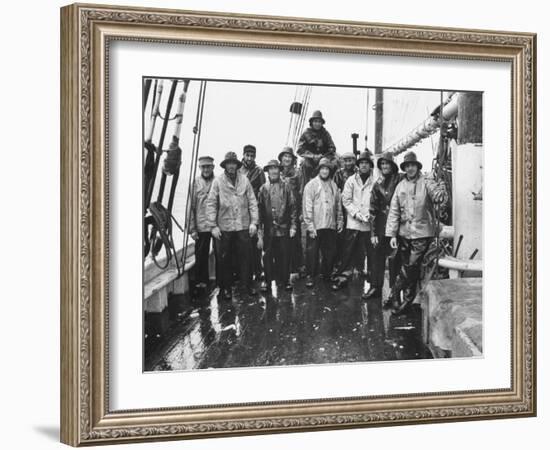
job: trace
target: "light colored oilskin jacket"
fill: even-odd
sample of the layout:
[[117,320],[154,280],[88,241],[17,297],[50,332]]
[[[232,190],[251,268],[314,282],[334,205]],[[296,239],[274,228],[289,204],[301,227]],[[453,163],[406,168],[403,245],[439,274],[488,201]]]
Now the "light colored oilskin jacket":
[[198,233],[206,232],[210,232],[211,228],[208,222],[206,211],[206,201],[213,182],[214,176],[207,180],[200,176],[194,180],[192,194],[189,207],[189,233],[200,232]]
[[225,172],[214,179],[206,203],[206,213],[208,225],[212,228],[219,227],[221,231],[240,231],[248,229],[251,223],[258,225],[258,210],[257,201],[251,185],[246,176],[238,172],[236,178],[235,185],[232,184]]
[[342,203],[347,212],[347,219],[346,228],[351,230],[368,231],[372,230],[370,222],[361,222],[353,217],[359,212],[368,219],[370,215],[370,204],[371,194],[374,183],[372,172],[363,185],[359,172],[354,175],[349,177],[345,182],[342,194]]
[[303,196],[303,219],[309,231],[324,229],[336,229],[343,225],[343,216],[340,193],[335,183],[330,179],[326,181],[322,181],[318,175],[305,185]]
[[433,198],[434,194],[438,189],[437,184],[421,175],[414,181],[409,181],[406,177],[397,185],[391,202],[386,225],[386,236],[391,237],[396,237],[398,233],[402,237],[406,239],[413,239],[431,237],[435,236],[436,232],[436,226],[433,214]]

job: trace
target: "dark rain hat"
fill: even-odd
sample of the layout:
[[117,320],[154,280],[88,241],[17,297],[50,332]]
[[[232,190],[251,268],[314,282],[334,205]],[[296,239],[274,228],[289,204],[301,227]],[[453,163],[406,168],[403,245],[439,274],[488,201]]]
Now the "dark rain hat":
[[214,163],[214,158],[210,156],[201,156],[200,158],[199,156],[198,163],[199,167],[207,165],[213,165]]
[[320,168],[324,166],[330,169],[331,170],[333,170],[334,166],[333,164],[328,158],[324,157],[320,159],[318,166]]
[[225,154],[225,158],[224,159],[220,164],[220,166],[224,169],[227,162],[234,162],[237,164],[237,168],[239,168],[242,166],[242,162],[238,159],[236,153],[231,151]]
[[418,170],[422,170],[422,165],[418,160],[416,154],[411,151],[404,155],[404,157],[403,161],[400,165],[401,170],[405,171],[405,166],[410,163],[414,163],[418,166]]
[[368,150],[364,150],[366,151],[361,152],[358,158],[357,157],[356,165],[359,166],[359,163],[364,160],[367,160],[373,169],[374,165],[372,158],[372,153]]
[[393,155],[391,152],[383,152],[379,157],[377,161],[377,166],[381,171],[381,161],[385,161],[389,162],[392,166],[394,170],[394,172],[398,172],[398,167],[396,163],[394,162]]
[[312,115],[309,119],[310,126],[314,119],[320,119],[324,125],[325,121],[320,110],[315,110]]
[[297,159],[292,148],[287,146],[285,147],[284,147],[282,151],[279,153],[278,158],[279,161],[282,161],[282,157],[284,154],[288,154],[292,156],[295,161]]
[[267,172],[270,167],[276,167],[280,169],[281,168],[280,164],[278,160],[272,159],[274,160],[270,160],[263,168],[264,172]]
[[249,152],[255,153],[253,154],[256,155],[256,148],[254,145],[248,144],[243,147],[243,154]]

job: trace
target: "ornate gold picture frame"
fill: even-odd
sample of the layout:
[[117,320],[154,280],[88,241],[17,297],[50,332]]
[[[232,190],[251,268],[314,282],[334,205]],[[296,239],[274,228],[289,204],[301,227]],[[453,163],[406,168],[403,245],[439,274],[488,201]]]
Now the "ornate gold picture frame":
[[[535,34],[319,20],[312,19],[74,4],[61,8],[61,441],[73,446],[158,440],[320,430],[359,427],[534,416],[536,412],[536,41]],[[107,135],[109,130],[108,89],[109,45],[116,41],[171,43],[196,43],[217,46],[372,55],[507,62],[511,65],[511,210],[511,372],[509,388],[395,395],[268,402],[261,398],[251,403],[114,411],[109,404],[109,238],[109,155]]]

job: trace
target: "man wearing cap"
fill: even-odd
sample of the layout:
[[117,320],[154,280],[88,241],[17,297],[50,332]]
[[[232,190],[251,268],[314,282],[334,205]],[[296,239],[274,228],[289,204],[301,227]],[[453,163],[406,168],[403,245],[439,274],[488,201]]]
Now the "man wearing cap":
[[374,184],[371,195],[370,202],[371,232],[371,241],[374,247],[374,258],[372,266],[371,286],[368,292],[363,295],[363,299],[367,299],[380,296],[382,292],[386,262],[388,258],[390,288],[392,287],[399,268],[395,250],[391,249],[389,240],[385,235],[386,224],[391,201],[398,183],[403,179],[404,174],[399,174],[398,166],[393,159],[393,154],[389,152],[385,152],[377,159],[377,166],[381,175]]
[[[398,248],[399,259],[402,265],[390,294],[389,303],[396,314],[401,314],[415,301],[417,285],[419,279],[422,260],[434,236],[438,232],[433,214],[433,203],[443,203],[447,196],[444,184],[439,184],[424,177],[421,173],[422,164],[418,161],[415,152],[408,152],[400,166],[407,176],[397,185],[391,202],[386,225],[385,235],[391,239],[390,244],[393,249]],[[401,290],[403,294],[403,302],[401,305],[400,296]]]
[[260,187],[264,184],[266,180],[265,175],[261,167],[257,165],[255,161],[256,157],[256,146],[248,144],[243,147],[243,155],[242,164],[239,171],[247,177],[253,189],[254,193],[257,198]]
[[297,154],[303,158],[301,164],[300,168],[302,175],[304,187],[316,174],[320,159],[324,157],[330,161],[333,166],[331,170],[336,169],[336,148],[330,134],[324,126],[325,121],[322,115],[321,111],[315,111],[309,119],[309,127],[301,135],[298,143]]
[[[260,188],[266,181],[264,172],[261,167],[257,165],[255,161],[256,157],[256,146],[248,144],[243,147],[243,154],[242,165],[239,170],[244,175],[247,177],[253,189],[256,199],[258,199],[258,195]],[[256,280],[259,280],[262,271],[261,264],[261,252],[257,247],[257,235],[252,236],[251,251],[251,255],[250,259],[251,263],[251,273]]]
[[260,222],[259,229],[259,247],[264,249],[263,260],[265,277],[260,288],[264,292],[270,290],[272,281],[276,281],[278,286],[284,286],[286,290],[291,290],[292,286],[290,282],[290,238],[294,237],[296,233],[297,223],[296,206],[290,185],[286,182],[282,181],[280,175],[281,171],[280,164],[277,160],[270,160],[263,170],[268,173],[268,180],[259,190],[258,206]]
[[302,205],[304,221],[307,229],[306,270],[307,275],[306,282],[307,287],[314,287],[314,278],[317,273],[320,251],[322,256],[321,276],[326,279],[330,277],[335,260],[336,252],[337,233],[341,232],[343,228],[343,218],[340,193],[336,185],[330,176],[333,165],[328,159],[322,158],[319,162],[319,174],[306,184],[304,189]]
[[335,280],[332,286],[333,290],[337,290],[345,286],[352,276],[356,261],[364,261],[367,255],[369,266],[372,262],[372,245],[370,239],[371,224],[369,210],[371,193],[373,185],[373,178],[371,174],[373,164],[368,152],[362,152],[357,160],[358,172],[346,180],[342,195],[342,202],[347,214],[347,223],[343,243],[341,266],[335,276]]
[[189,227],[188,231],[190,235],[195,242],[195,267],[196,283],[195,288],[197,294],[203,291],[207,288],[209,280],[209,274],[208,265],[211,237],[211,229],[208,223],[206,212],[206,201],[214,179],[213,168],[214,170],[214,159],[209,156],[201,156],[198,161],[199,169],[201,173],[193,182],[191,196],[189,206]]
[[303,263],[302,232],[301,228],[302,218],[302,199],[301,190],[302,186],[300,173],[296,170],[296,157],[291,147],[284,147],[280,153],[278,159],[281,165],[281,179],[289,184],[294,198],[297,219],[296,224],[296,234],[290,238],[290,269],[291,273],[298,273],[304,271]]
[[220,166],[225,169],[224,173],[214,179],[206,203],[206,215],[217,250],[218,264],[221,273],[218,277],[222,298],[231,298],[231,286],[233,281],[232,258],[233,252],[237,253],[240,264],[239,273],[241,288],[246,289],[250,295],[256,294],[252,284],[250,269],[250,255],[251,237],[256,234],[258,221],[258,212],[257,201],[251,185],[246,176],[239,172],[242,163],[234,152],[227,152]]
[[346,152],[340,157],[343,162],[343,167],[337,170],[333,178],[334,181],[342,193],[344,185],[348,178],[356,173],[356,155],[352,152]]

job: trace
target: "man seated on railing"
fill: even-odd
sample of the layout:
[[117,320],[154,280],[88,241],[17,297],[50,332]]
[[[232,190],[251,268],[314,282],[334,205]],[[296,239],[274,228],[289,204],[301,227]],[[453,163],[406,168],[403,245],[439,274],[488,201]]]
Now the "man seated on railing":
[[316,176],[321,158],[325,158],[332,163],[331,173],[332,177],[337,167],[336,148],[332,138],[328,130],[324,127],[325,121],[322,115],[321,111],[314,111],[309,120],[309,127],[302,134],[299,140],[297,148],[297,154],[302,157],[300,168],[302,179],[303,187],[314,177]]

